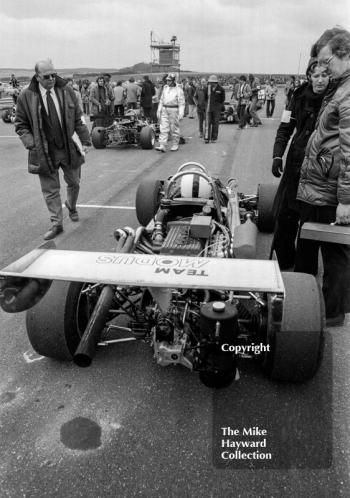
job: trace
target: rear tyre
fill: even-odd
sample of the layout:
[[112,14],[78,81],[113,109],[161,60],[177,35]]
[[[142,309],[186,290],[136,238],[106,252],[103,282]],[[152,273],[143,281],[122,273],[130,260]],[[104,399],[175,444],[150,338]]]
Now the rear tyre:
[[151,149],[154,147],[155,139],[155,134],[153,128],[149,126],[145,126],[141,129],[140,136],[140,144],[142,149]]
[[258,189],[257,195],[258,199],[257,204],[258,216],[257,225],[260,232],[274,232],[275,218],[273,208],[274,201],[278,186],[274,184],[259,184]]
[[27,311],[26,316],[26,323],[28,338],[34,350],[40,355],[60,360],[72,360],[74,354],[76,350],[94,307],[94,301],[97,301],[97,296],[93,301],[86,294],[81,292],[86,284],[79,282],[54,281],[47,293],[36,306]]
[[280,331],[269,337],[270,351],[266,355],[265,371],[271,379],[284,381],[301,382],[310,379],[316,372],[322,358],[324,337],[323,332],[324,319],[323,314],[323,299],[315,278],[311,275],[300,273],[281,273],[286,290],[283,312],[282,325]]
[[160,201],[161,184],[160,180],[155,180],[147,179],[142,182],[138,187],[136,194],[136,214],[137,218],[141,225],[146,226],[152,220],[156,213],[159,207]]
[[91,138],[93,146],[97,149],[102,149],[106,147],[107,142],[106,131],[104,127],[97,127],[97,126],[92,130],[91,134]]

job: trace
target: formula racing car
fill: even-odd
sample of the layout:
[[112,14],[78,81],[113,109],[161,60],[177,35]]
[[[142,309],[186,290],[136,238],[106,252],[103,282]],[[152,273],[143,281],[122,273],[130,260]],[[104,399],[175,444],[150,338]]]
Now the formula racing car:
[[115,247],[112,252],[87,252],[56,249],[52,240],[1,270],[0,304],[6,312],[19,312],[27,309],[26,322],[28,336],[34,350],[41,355],[61,360],[73,360],[78,366],[86,367],[90,365],[99,345],[116,344],[130,340],[146,341],[152,349],[155,359],[159,366],[181,365],[199,373],[200,380],[208,387],[226,386],[236,378],[238,369],[249,359],[256,361],[271,379],[287,381],[304,381],[316,374],[321,358],[323,330],[322,298],[314,276],[297,273],[281,273],[277,260],[256,260],[256,244],[258,232],[273,229],[272,203],[276,187],[261,184],[256,195],[239,194],[236,180],[229,180],[225,186],[218,178],[211,176],[202,164],[191,162],[180,166],[175,174],[166,180],[145,179],[139,186],[136,195],[136,213],[140,226],[135,230],[129,227],[114,229]]
[[126,112],[125,117],[115,118],[110,126],[105,127],[101,126],[96,126],[92,128],[91,135],[92,144],[97,149],[101,149],[110,146],[131,144],[132,145],[140,145],[142,149],[152,149],[154,145],[156,136],[159,131],[157,125],[149,123],[141,114],[140,110],[135,110],[131,109]]
[[1,116],[4,123],[14,123],[16,114],[16,106],[14,105],[11,107],[6,108],[1,111]]
[[229,101],[225,101],[222,106],[222,108],[220,116],[220,122],[223,123],[238,123],[239,119],[238,118],[237,109],[238,101],[234,100]]

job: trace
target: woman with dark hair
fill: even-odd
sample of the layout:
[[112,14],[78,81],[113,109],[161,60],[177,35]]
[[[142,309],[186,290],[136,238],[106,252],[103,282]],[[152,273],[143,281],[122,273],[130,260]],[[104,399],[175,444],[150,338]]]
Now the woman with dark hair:
[[[316,222],[328,224],[334,222],[341,225],[350,225],[350,33],[342,28],[337,27],[325,31],[312,48],[312,54],[317,56],[318,63],[324,70],[330,73],[334,81],[334,91],[326,95],[317,122],[316,127],[307,145],[301,171],[297,197],[300,202],[301,225],[306,222]],[[318,254],[320,248],[323,261],[323,292],[325,300],[326,318],[327,326],[343,325],[346,313],[350,311],[349,301],[350,281],[350,245],[303,239],[298,236],[295,271],[316,275],[318,270]]]
[[[279,185],[274,205],[276,216],[276,222],[272,248],[276,253],[281,270],[289,269],[295,265],[295,244],[300,218],[296,197],[301,167],[304,157],[306,145],[315,127],[316,121],[324,95],[329,84],[329,74],[321,67],[317,65],[317,59],[311,57],[306,72],[308,80],[294,91],[289,107],[283,113],[281,122],[277,131],[273,151],[272,174],[277,177],[283,175]],[[293,137],[288,152],[285,167],[283,172],[283,156],[292,135]]]

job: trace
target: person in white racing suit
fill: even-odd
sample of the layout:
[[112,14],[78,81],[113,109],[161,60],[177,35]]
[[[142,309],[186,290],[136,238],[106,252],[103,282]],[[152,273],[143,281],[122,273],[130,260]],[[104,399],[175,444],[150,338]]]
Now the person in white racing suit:
[[178,150],[180,135],[179,121],[184,118],[185,100],[184,93],[181,87],[176,84],[176,79],[175,74],[169,73],[166,78],[166,84],[163,89],[160,99],[157,114],[160,125],[159,145],[155,149],[162,152],[166,152],[166,146],[170,132],[172,139],[172,145],[170,150],[174,151]]

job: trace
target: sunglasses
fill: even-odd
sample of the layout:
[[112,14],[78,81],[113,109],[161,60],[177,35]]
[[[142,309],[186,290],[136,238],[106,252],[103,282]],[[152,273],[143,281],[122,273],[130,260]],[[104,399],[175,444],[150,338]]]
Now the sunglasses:
[[51,74],[42,75],[42,78],[45,80],[49,80],[50,78],[54,79],[57,75],[57,73],[49,73]]

